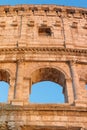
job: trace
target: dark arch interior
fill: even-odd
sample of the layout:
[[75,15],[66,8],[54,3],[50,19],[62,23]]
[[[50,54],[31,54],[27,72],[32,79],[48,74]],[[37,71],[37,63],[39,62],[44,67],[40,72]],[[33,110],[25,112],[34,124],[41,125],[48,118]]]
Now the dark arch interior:
[[10,82],[10,76],[8,72],[4,70],[0,70],[0,81],[4,81],[8,83]]
[[60,71],[54,68],[41,68],[37,70],[32,73],[31,77],[32,81],[32,84],[43,81],[51,81],[57,83],[62,86],[64,87],[65,85],[65,75]]

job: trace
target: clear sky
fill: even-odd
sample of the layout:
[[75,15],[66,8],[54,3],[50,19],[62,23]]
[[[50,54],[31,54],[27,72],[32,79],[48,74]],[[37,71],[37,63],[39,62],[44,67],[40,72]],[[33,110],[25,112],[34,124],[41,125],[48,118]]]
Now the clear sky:
[[48,81],[45,81],[37,83],[32,86],[30,98],[30,102],[34,103],[38,103],[39,100],[39,103],[64,103],[65,102],[63,92],[62,94],[63,90],[63,87],[53,82]]
[[[57,101],[58,103],[62,102],[60,103],[64,102],[64,96],[62,94],[62,87],[61,87],[54,83],[50,82],[44,82],[42,83],[38,83],[35,85],[33,85],[31,93],[30,100],[33,102],[37,102],[37,101],[39,98],[39,102],[48,103],[52,102],[56,103]],[[54,4],[58,5],[73,6],[87,8],[87,0],[0,0],[0,5],[10,5],[25,4]],[[8,89],[9,88],[8,84],[1,82],[0,85],[0,101],[3,102],[5,101],[5,103],[7,99]]]
[[0,5],[10,5],[23,4],[52,4],[61,5],[72,6],[83,7],[87,8],[87,0],[0,0]]

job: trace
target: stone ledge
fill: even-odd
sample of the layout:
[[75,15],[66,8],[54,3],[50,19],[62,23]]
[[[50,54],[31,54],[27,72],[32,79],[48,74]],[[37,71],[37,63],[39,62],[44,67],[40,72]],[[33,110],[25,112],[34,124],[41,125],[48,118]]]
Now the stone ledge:
[[80,106],[81,107],[86,107],[87,109],[87,101],[81,101],[75,100],[74,105],[78,107]]
[[[67,17],[67,13],[68,14],[68,18],[69,17],[74,14],[74,17],[77,18],[82,18],[83,14],[85,14],[86,16],[87,10],[87,9],[74,7],[65,6],[51,5],[19,5],[13,6],[7,5],[9,6],[0,6],[0,13],[1,11],[0,15],[3,14],[1,15],[5,15],[5,13],[8,15],[15,15],[13,14],[21,15],[25,15],[23,14],[28,15],[26,14],[30,15],[34,13],[33,12],[39,15],[38,12],[39,14],[42,10],[44,16],[45,12],[47,12],[47,15],[51,15],[52,16],[57,15],[61,16],[60,15],[65,13]],[[53,14],[52,12],[53,10]]]
[[42,53],[40,54],[45,53],[55,53],[55,54],[59,52],[66,54],[69,54],[70,55],[74,53],[74,54],[78,55],[83,54],[83,55],[87,55],[87,49],[82,49],[68,48],[60,47],[62,48],[56,47],[48,47],[50,48],[46,47],[20,47],[16,48],[18,47],[12,48],[8,48],[4,47],[6,48],[0,48],[0,54],[6,53],[4,54],[17,53],[19,52],[23,54],[29,53],[33,53],[31,52],[36,53]]
[[34,104],[22,105],[24,104],[20,105],[22,104],[16,104],[19,103],[15,101],[13,104],[4,104],[0,103],[0,110],[4,109],[2,110],[9,110],[7,111],[12,110],[20,110],[18,111],[23,110],[25,111],[30,110],[38,110],[36,111],[42,110],[40,111],[44,110],[45,112],[45,110],[50,111],[55,111],[53,110],[58,111],[78,111],[78,112],[82,111],[87,112],[87,107],[79,106],[74,106],[64,103],[66,104]]
[[12,100],[11,103],[10,101],[11,105],[14,105],[17,106],[15,105],[19,106],[23,106],[24,104],[25,103],[21,100],[14,100],[16,99]]

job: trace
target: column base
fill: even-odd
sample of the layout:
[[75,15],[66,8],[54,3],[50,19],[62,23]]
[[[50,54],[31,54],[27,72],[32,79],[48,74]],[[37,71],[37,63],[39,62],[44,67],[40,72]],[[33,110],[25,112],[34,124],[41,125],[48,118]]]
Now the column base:
[[19,106],[28,105],[30,103],[27,101],[15,99],[11,100],[10,103],[11,105],[15,105]]
[[24,104],[23,100],[13,99],[15,100],[10,101],[11,106],[12,105],[23,106]]
[[83,101],[75,100],[74,105],[76,106],[83,107],[87,107],[87,101]]

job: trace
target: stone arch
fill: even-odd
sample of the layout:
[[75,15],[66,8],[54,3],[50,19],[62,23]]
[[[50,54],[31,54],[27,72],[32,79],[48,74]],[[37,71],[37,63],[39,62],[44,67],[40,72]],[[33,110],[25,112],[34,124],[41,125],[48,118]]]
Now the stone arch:
[[54,65],[50,65],[47,64],[43,65],[38,65],[32,68],[30,72],[30,77],[32,74],[33,73],[37,70],[41,69],[42,68],[53,68],[60,71],[64,74],[66,80],[67,79],[71,79],[71,76],[61,67]]
[[[31,71],[31,73],[30,73],[31,85],[30,85],[30,92],[31,92],[31,86],[32,86],[32,84],[37,83],[37,82],[41,82],[41,81],[52,81],[52,82],[58,83],[60,85],[63,87],[63,92],[65,97],[65,102],[68,102],[69,103],[69,102],[72,102],[71,100],[72,100],[72,97],[71,96],[72,96],[72,94],[70,95],[70,93],[68,92],[69,91],[69,88],[72,89],[72,88],[70,88],[71,87],[73,86],[71,85],[71,79],[68,74],[62,69],[60,67],[57,67],[57,66],[50,66],[50,65],[45,65],[45,66],[38,66],[38,67],[36,67],[36,69],[35,68],[33,68],[33,71]],[[73,90],[70,92],[73,93]],[[70,87],[69,87],[70,84]],[[68,82],[68,83],[67,83]],[[69,82],[70,82],[70,83]]]
[[10,104],[11,99],[12,101],[14,97],[14,89],[15,79],[14,75],[15,76],[11,69],[6,67],[7,66],[2,66],[4,67],[0,67],[0,81],[3,81],[9,84],[8,95],[8,101]]
[[0,69],[0,81],[4,81],[8,83],[10,83],[10,75],[8,71],[3,69]]
[[[10,75],[8,71],[3,69],[0,69],[0,92],[1,98],[0,102],[7,102],[8,98],[8,92],[9,94],[8,90],[9,92],[10,82]],[[2,95],[3,91],[5,93],[6,94]]]
[[0,66],[0,70],[3,70],[9,73],[10,77],[10,80],[14,75],[14,70],[12,73],[12,70],[10,68],[3,65],[3,66],[4,67]]
[[63,73],[59,70],[54,68],[48,67],[44,67],[46,68],[40,68],[36,70],[31,74],[32,84],[36,83],[37,82],[44,81],[48,81],[48,80],[52,81],[56,83],[58,83],[62,86],[64,87],[65,81],[65,77],[64,73]]

